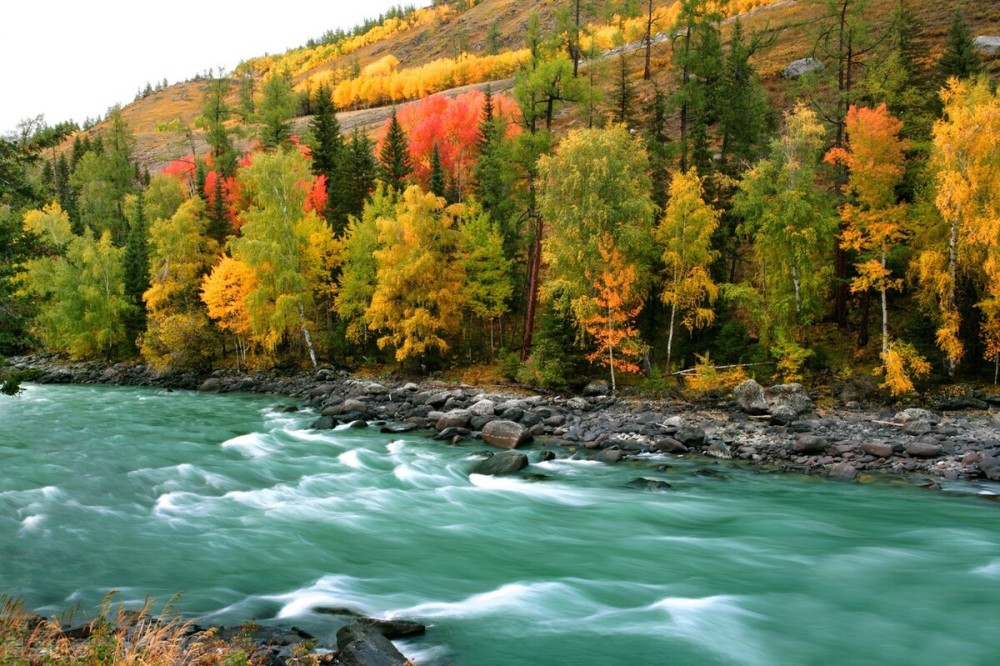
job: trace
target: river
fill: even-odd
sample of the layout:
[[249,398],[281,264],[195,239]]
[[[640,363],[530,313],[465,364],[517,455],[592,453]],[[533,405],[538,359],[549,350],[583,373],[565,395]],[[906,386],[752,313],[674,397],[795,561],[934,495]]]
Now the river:
[[[311,431],[312,412],[287,413],[288,399],[103,387],[30,385],[21,397],[0,400],[0,593],[24,598],[30,608],[49,615],[78,604],[92,610],[113,589],[118,599],[138,605],[147,594],[163,601],[180,592],[175,608],[205,624],[237,624],[248,619],[302,627],[329,643],[344,620],[315,610],[342,606],[365,614],[419,620],[429,625],[426,637],[397,644],[423,666],[442,664],[1000,664],[1000,505],[975,496],[975,488],[955,484],[939,493],[886,481],[862,484],[758,472],[715,461],[662,456],[616,465],[564,460],[534,464],[525,472],[546,477],[486,477],[467,473],[484,445],[448,446],[417,435],[381,435],[377,429]],[[652,491],[628,485],[639,476],[667,481],[671,489]]]

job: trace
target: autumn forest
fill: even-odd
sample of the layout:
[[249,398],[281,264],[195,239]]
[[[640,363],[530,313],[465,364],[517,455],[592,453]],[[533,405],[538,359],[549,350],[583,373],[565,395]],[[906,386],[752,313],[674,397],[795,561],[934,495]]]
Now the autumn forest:
[[[781,22],[781,4],[760,0],[603,1],[558,0],[508,24],[498,18],[475,32],[456,30],[450,56],[419,59],[388,47],[369,57],[372,48],[423,30],[469,24],[492,4],[462,0],[419,9],[402,7],[351,31],[330,32],[296,50],[243,62],[234,72],[199,75],[196,115],[161,121],[158,132],[178,136],[188,153],[158,162],[143,156],[125,108],[115,107],[90,127],[27,121],[0,145],[0,356],[43,351],[105,363],[136,359],[160,371],[342,367],[414,374],[449,372],[474,381],[509,381],[562,390],[603,376],[613,388],[670,389],[678,372],[694,390],[724,389],[753,374],[788,380],[827,381],[865,375],[887,396],[903,396],[937,381],[996,381],[1000,355],[1000,60],[974,38],[1000,32],[1000,12],[988,2],[960,2],[943,20],[912,0],[802,0],[809,21]],[[383,122],[347,129],[340,120],[348,112],[391,106]],[[773,66],[787,52],[807,65],[804,73]],[[156,93],[148,84],[135,104]]]

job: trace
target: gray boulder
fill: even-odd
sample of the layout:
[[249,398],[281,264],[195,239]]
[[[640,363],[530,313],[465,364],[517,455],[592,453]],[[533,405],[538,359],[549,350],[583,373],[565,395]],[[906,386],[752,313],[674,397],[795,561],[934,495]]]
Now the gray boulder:
[[830,469],[829,474],[830,478],[845,480],[853,480],[857,477],[858,473],[857,469],[850,463],[846,462],[842,462],[833,465]]
[[470,411],[466,409],[453,409],[443,414],[437,421],[435,426],[436,430],[441,431],[449,427],[460,428],[465,428],[469,427],[471,419]]
[[801,435],[795,441],[793,447],[794,451],[798,453],[810,454],[817,453],[821,453],[825,452],[829,444],[828,440],[823,437],[812,435]]
[[768,405],[763,388],[754,379],[748,379],[735,388],[733,392],[738,406],[744,413],[755,415],[759,415],[767,413]]
[[777,415],[797,417],[812,412],[814,408],[813,404],[808,394],[802,385],[797,383],[792,383],[772,386],[767,392],[768,408],[772,415]]
[[618,449],[605,449],[595,454],[591,459],[600,462],[607,464],[614,464],[621,461],[625,456],[624,452]]
[[474,416],[486,417],[493,416],[497,405],[491,400],[487,399],[483,399],[476,402],[469,407],[468,411]]
[[899,424],[906,424],[911,422],[922,421],[932,424],[940,422],[940,417],[925,409],[915,408],[908,408],[895,414],[892,421]]
[[994,57],[1000,54],[1000,36],[990,35],[977,36],[973,41],[973,47],[976,52],[987,57]]
[[943,447],[935,441],[922,440],[906,443],[905,448],[908,455],[912,457],[925,458],[932,458],[940,456],[943,452]]
[[607,381],[601,380],[591,382],[585,386],[581,394],[586,397],[597,397],[609,395],[610,391],[610,387]]
[[893,453],[893,448],[891,444],[887,443],[866,441],[859,446],[860,450],[865,453],[876,457],[885,458],[891,457]]
[[339,651],[339,663],[348,666],[401,666],[407,661],[405,656],[381,633],[376,628],[358,623],[342,627],[337,633],[337,643]]
[[491,456],[477,463],[469,473],[485,475],[503,475],[515,473],[527,467],[529,463],[527,456],[522,453],[514,451],[507,451]]
[[791,62],[784,68],[783,72],[785,77],[791,79],[796,79],[807,74],[823,70],[825,67],[823,63],[813,57],[809,57]]
[[654,442],[651,448],[654,450],[670,453],[680,454],[687,453],[689,449],[684,445],[682,443],[671,437],[661,437]]
[[526,427],[516,422],[504,420],[494,420],[485,425],[481,433],[484,442],[494,447],[511,449],[519,447],[532,441],[533,437]]

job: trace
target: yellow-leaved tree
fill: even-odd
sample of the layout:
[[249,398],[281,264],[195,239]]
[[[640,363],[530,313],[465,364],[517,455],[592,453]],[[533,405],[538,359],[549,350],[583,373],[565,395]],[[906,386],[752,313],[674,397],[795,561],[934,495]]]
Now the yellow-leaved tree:
[[677,314],[682,313],[681,323],[691,332],[713,322],[715,313],[712,307],[718,295],[718,290],[709,273],[709,267],[718,254],[711,246],[711,238],[718,225],[719,213],[705,202],[702,182],[695,168],[685,173],[676,172],[670,184],[668,205],[656,232],[657,240],[664,249],[662,257],[665,266],[664,283],[661,298],[670,309],[666,362],[668,370],[671,360]]
[[255,278],[255,286],[247,294],[245,300],[255,341],[269,354],[275,353],[282,342],[301,336],[313,367],[319,367],[312,332],[319,317],[317,305],[331,306],[333,291],[332,271],[340,262],[340,246],[329,225],[312,210],[306,211],[306,201],[313,182],[309,161],[296,148],[285,148],[274,152],[255,155],[251,164],[239,172],[238,178],[251,205],[242,215],[244,223],[241,236],[231,242],[232,257],[248,266]]
[[373,253],[377,262],[375,288],[365,317],[371,330],[382,333],[377,342],[380,348],[393,347],[397,361],[415,359],[429,351],[446,352],[450,349],[449,338],[459,330],[463,302],[464,270],[457,253],[459,238],[456,226],[461,206],[446,207],[444,199],[423,191],[417,186],[409,186],[396,204],[393,215],[377,219],[378,235],[378,249]]
[[[956,294],[959,272],[965,272],[987,286],[984,298],[977,304],[987,318],[984,332],[1000,331],[1000,327],[990,324],[1000,313],[995,305],[1000,295],[1000,163],[996,145],[1000,137],[1000,98],[987,78],[973,80],[951,79],[940,94],[944,104],[943,117],[934,124],[931,164],[936,179],[935,205],[946,227],[942,236],[947,239],[947,248],[929,246],[917,259],[919,276],[925,295],[937,301],[941,319],[936,342],[947,358],[949,373],[952,377],[965,350],[959,335],[961,320]],[[993,345],[987,341],[987,355]]]
[[219,329],[233,336],[238,370],[241,364],[246,367],[250,337],[252,333],[252,325],[246,303],[247,295],[258,287],[256,277],[250,268],[244,263],[224,255],[203,280],[200,296],[207,307],[208,316],[214,321]]
[[146,362],[158,370],[199,368],[208,364],[213,352],[211,332],[199,294],[202,277],[209,269],[218,251],[218,244],[206,234],[205,204],[200,198],[195,197],[183,203],[170,218],[154,220],[150,228],[150,287],[143,296],[148,314],[147,330],[140,337],[139,348]]

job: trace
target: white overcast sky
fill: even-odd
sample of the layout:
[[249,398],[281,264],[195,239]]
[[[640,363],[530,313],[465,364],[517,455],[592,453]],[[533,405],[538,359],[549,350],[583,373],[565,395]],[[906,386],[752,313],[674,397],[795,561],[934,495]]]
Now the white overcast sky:
[[267,53],[278,53],[338,27],[349,28],[398,4],[428,6],[429,0],[49,0],[1,0],[0,5],[0,136],[8,133],[22,120],[43,113],[49,125],[71,119],[82,124],[85,118],[102,116],[111,105],[129,103],[146,82],[186,80],[210,68],[232,70],[241,60]]

